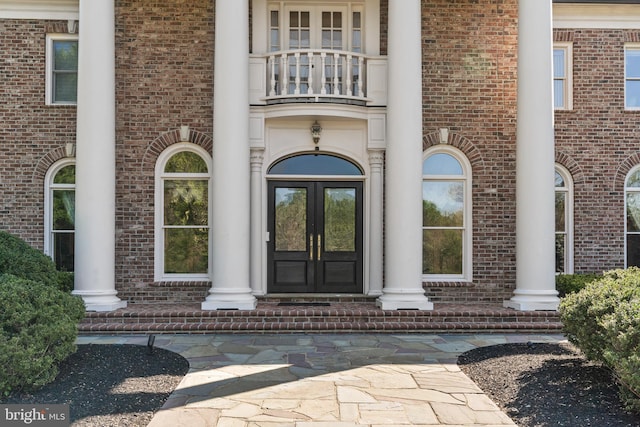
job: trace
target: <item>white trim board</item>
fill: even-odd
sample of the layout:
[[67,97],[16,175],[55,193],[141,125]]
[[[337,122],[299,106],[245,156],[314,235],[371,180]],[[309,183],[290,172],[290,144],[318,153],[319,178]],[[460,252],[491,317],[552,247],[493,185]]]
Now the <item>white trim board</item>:
[[629,4],[625,5],[619,4],[614,5],[594,4],[553,4],[553,28],[558,29],[594,28],[607,29],[640,29],[640,4]]
[[38,19],[61,20],[78,20],[79,16],[79,0],[3,0],[0,4],[0,19]]

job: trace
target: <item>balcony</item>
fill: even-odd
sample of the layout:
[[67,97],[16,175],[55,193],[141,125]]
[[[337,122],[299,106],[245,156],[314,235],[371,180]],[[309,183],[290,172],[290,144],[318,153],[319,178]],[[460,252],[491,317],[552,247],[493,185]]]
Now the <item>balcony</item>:
[[289,103],[329,103],[371,106],[386,106],[387,61],[385,57],[372,57],[354,52],[317,49],[272,52],[266,55],[252,55],[250,59],[250,104],[255,105],[269,105]]

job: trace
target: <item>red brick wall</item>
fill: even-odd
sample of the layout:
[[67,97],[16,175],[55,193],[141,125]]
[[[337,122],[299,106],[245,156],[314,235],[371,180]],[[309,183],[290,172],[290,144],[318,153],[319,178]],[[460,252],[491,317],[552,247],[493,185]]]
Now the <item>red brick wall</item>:
[[[517,60],[517,1],[475,0],[426,0],[422,2],[423,40],[423,76],[424,148],[439,143],[436,133],[439,128],[449,128],[451,144],[462,150],[470,160],[473,171],[473,282],[461,292],[470,301],[486,301],[499,302],[510,297],[515,283],[515,147]],[[430,295],[442,294],[446,284],[431,284],[426,286]],[[458,293],[461,288],[452,286],[451,292]]]
[[556,111],[556,159],[572,172],[575,188],[575,272],[598,272],[610,269],[624,267],[624,177],[631,167],[639,162],[633,159],[639,152],[639,141],[638,120],[640,112],[624,110],[624,42],[638,39],[638,31],[581,29],[572,31],[556,30],[554,36],[556,41],[573,41],[573,111]]
[[0,61],[0,228],[24,239],[38,249],[43,249],[44,229],[43,214],[44,174],[50,165],[63,156],[65,142],[75,142],[75,126],[76,106],[45,106],[45,61],[46,33],[67,33],[67,23],[35,20],[1,20],[0,25],[0,50],[2,57]]
[[[116,3],[116,23],[117,138],[116,145],[117,191],[116,214],[116,285],[120,296],[127,299],[133,297],[139,302],[161,299],[171,299],[177,292],[172,292],[170,284],[159,285],[163,290],[148,289],[153,286],[154,252],[154,168],[158,153],[164,146],[177,140],[175,131],[183,124],[201,135],[212,135],[213,63],[213,2],[209,0],[178,1],[170,2],[159,0],[123,0]],[[209,285],[201,283],[199,300],[203,299]],[[211,152],[210,139],[207,148]]]

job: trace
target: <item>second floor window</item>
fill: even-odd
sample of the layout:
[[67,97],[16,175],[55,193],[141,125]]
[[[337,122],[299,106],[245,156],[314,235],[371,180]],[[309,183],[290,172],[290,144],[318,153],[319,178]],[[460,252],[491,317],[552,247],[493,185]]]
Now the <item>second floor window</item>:
[[568,110],[572,109],[572,93],[571,89],[572,81],[572,47],[571,43],[555,43],[553,50],[553,86],[554,108],[560,110]]
[[46,102],[48,105],[59,104],[76,104],[77,100],[78,55],[78,40],[76,35],[47,35],[47,51]]
[[625,109],[640,109],[640,45],[629,45],[625,47]]

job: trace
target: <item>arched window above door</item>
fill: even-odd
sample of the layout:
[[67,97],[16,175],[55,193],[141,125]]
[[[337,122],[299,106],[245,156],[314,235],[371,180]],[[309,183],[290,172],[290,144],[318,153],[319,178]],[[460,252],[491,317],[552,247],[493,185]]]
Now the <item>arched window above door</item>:
[[303,154],[281,160],[270,167],[268,173],[271,175],[343,175],[362,176],[363,174],[359,167],[347,160],[336,156],[325,154]]

